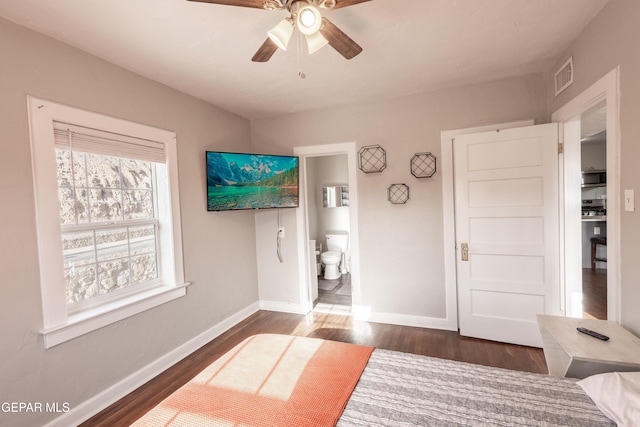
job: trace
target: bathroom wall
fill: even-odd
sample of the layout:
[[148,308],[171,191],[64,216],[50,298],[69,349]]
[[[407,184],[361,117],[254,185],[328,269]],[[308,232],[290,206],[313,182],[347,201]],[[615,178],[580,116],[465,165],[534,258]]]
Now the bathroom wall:
[[307,163],[308,169],[315,169],[314,174],[315,182],[312,188],[307,188],[309,192],[307,196],[314,198],[313,204],[315,208],[314,216],[315,222],[313,230],[311,224],[311,212],[309,216],[310,237],[323,244],[323,250],[327,250],[325,235],[328,230],[339,230],[350,231],[349,222],[349,208],[345,206],[343,207],[329,208],[323,208],[323,187],[330,185],[344,185],[348,182],[347,155],[335,155],[333,156],[321,156],[307,159]]
[[[306,159],[308,217],[309,235],[311,239],[322,245],[322,251],[327,251],[326,234],[327,230],[339,230],[350,231],[349,214],[349,206],[330,208],[323,207],[323,187],[329,185],[344,185],[348,182],[347,155],[330,155],[326,156],[311,157]],[[350,260],[349,251],[346,253],[347,269],[350,270]]]

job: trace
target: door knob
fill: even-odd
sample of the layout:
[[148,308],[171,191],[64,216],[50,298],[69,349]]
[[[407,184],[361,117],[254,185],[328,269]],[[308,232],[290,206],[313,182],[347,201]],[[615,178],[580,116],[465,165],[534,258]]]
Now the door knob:
[[461,246],[461,260],[464,261],[468,261],[468,243],[462,243]]

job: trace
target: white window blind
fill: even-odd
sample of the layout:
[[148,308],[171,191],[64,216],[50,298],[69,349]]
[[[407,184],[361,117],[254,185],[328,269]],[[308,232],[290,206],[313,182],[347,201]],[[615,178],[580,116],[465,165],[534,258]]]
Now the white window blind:
[[165,143],[107,132],[65,123],[54,121],[54,136],[56,148],[66,149],[105,155],[162,163],[166,163],[166,158]]

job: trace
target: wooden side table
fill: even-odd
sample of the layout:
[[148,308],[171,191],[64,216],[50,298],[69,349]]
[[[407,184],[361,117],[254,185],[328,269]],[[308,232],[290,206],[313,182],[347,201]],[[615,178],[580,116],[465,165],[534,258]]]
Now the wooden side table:
[[[640,339],[623,328],[615,322],[591,319],[583,319],[545,315],[537,315],[538,322],[543,343],[543,350],[550,375],[578,378],[583,378],[600,373],[618,371],[640,371]],[[610,337],[609,341],[602,341],[577,331],[576,327],[585,327]]]

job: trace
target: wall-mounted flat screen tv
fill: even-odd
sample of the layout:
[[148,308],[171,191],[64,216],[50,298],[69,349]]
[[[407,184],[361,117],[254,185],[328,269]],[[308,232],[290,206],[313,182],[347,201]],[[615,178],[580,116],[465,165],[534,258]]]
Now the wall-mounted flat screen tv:
[[207,151],[206,156],[207,186],[207,211],[214,211],[257,209],[284,208],[299,207],[299,158],[295,156],[266,155]]

